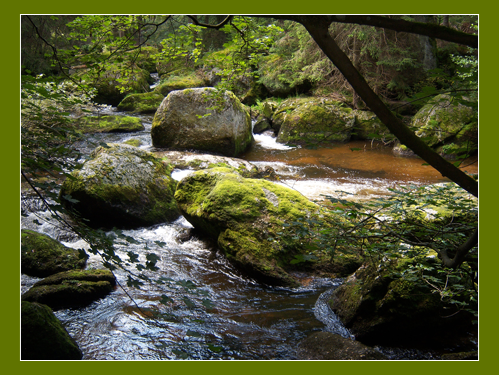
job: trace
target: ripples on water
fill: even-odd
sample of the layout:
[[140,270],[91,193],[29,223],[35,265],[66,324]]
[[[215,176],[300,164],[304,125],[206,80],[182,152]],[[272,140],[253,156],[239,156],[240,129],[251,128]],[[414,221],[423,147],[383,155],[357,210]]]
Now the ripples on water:
[[[169,359],[295,359],[295,351],[299,342],[316,330],[326,330],[350,338],[350,332],[342,326],[325,302],[333,290],[342,282],[338,279],[316,279],[303,277],[301,288],[279,288],[262,285],[247,277],[234,267],[211,245],[195,237],[183,242],[178,239],[178,234],[189,230],[191,225],[182,217],[173,223],[126,231],[125,233],[141,243],[117,246],[120,257],[127,260],[126,251],[135,251],[143,261],[147,253],[156,253],[160,259],[157,264],[160,270],[149,276],[161,282],[146,283],[141,289],[126,288],[140,308],[120,289],[116,288],[109,296],[81,309],[57,310],[56,315],[75,339],[84,353],[84,359],[146,360]],[[405,158],[399,160],[384,150],[366,150],[366,143],[342,145],[332,149],[309,150],[281,145],[268,135],[255,135],[256,143],[243,158],[260,166],[273,166],[281,178],[281,183],[298,190],[312,199],[341,190],[367,196],[383,195],[391,185],[404,182],[431,183],[444,181],[418,160]],[[22,227],[46,233],[71,247],[82,248],[88,246],[84,242],[50,224],[50,215],[40,211],[22,218]],[[141,116],[146,129],[141,132],[125,134],[95,134],[77,146],[87,155],[101,142],[122,142],[132,138],[141,139],[143,149],[151,150],[150,132],[152,117]],[[39,279],[21,275],[21,288],[23,292]],[[101,268],[101,263],[97,256],[90,256],[88,268]],[[126,286],[126,271],[116,271],[117,281]],[[179,180],[191,172],[175,170],[173,177]],[[174,303],[160,304],[162,294],[172,299]],[[409,358],[409,354],[395,353],[392,358]],[[187,289],[189,279],[197,288]],[[34,200],[31,208],[41,210]],[[419,354],[416,359],[430,359]],[[353,151],[349,148],[361,148],[363,151]]]

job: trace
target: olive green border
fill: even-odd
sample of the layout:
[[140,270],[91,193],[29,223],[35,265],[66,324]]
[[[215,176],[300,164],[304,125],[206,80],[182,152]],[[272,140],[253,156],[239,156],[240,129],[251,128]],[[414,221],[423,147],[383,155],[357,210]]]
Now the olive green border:
[[[3,266],[2,279],[2,363],[8,371],[33,371],[37,373],[88,372],[107,372],[132,373],[149,371],[203,373],[207,372],[248,373],[258,371],[269,373],[295,372],[300,373],[317,372],[362,371],[389,374],[452,374],[498,373],[498,331],[498,244],[498,176],[499,104],[498,85],[498,42],[499,12],[498,3],[483,0],[451,1],[421,0],[417,2],[361,0],[351,1],[268,1],[256,0],[249,2],[193,0],[182,2],[99,1],[89,0],[84,2],[54,1],[49,2],[26,0],[21,2],[9,1],[4,4],[2,20],[2,72],[4,87],[2,93],[2,136],[3,216],[1,232],[7,240],[2,243]],[[415,361],[347,362],[284,361],[280,362],[263,361],[237,362],[196,361],[142,362],[91,361],[85,362],[20,362],[19,357],[19,187],[19,84],[19,14],[95,14],[161,14],[165,13],[190,14],[328,14],[480,14],[480,154],[481,179],[480,188],[480,259],[481,277],[480,300],[480,361]]]

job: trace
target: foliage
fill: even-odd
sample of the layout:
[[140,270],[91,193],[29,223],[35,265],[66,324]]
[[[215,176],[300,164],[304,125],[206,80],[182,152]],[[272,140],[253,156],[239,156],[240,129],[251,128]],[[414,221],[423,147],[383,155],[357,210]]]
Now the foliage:
[[[79,249],[82,259],[89,253],[101,257],[103,266],[112,271],[120,267],[128,273],[127,287],[139,288],[146,282],[153,282],[154,278],[150,273],[158,270],[156,265],[160,257],[151,252],[147,252],[144,260],[140,260],[138,254],[133,251],[127,251],[128,259],[123,259],[117,253],[117,248],[127,248],[128,244],[138,245],[142,244],[145,250],[149,250],[146,242],[126,235],[120,230],[115,228],[110,232],[90,228],[82,218],[78,219],[77,213],[66,210],[60,202],[59,190],[63,178],[72,178],[70,172],[80,167],[85,158],[73,145],[82,135],[74,129],[74,124],[69,114],[91,111],[100,108],[92,102],[92,95],[88,96],[72,83],[64,82],[57,84],[50,80],[40,77],[22,76],[21,131],[22,136],[21,147],[21,170],[24,185],[22,198],[23,216],[28,216],[30,210],[30,201],[34,197],[40,200],[51,215],[48,219],[39,216],[39,220],[48,220],[51,224],[84,240],[88,245],[88,249]],[[72,197],[65,195],[64,199],[71,201]],[[69,214],[77,220],[67,220]],[[36,224],[41,225],[37,218],[33,220]],[[130,265],[135,266],[135,272],[130,269]],[[165,244],[157,241],[158,247]],[[105,144],[100,145],[104,147],[109,147]]]
[[205,58],[205,63],[216,67],[220,69],[216,74],[221,77],[221,83],[217,85],[219,88],[234,91],[241,82],[248,82],[257,77],[256,70],[260,62],[269,51],[277,38],[284,31],[279,27],[272,23],[264,24],[262,20],[258,20],[251,18],[238,16],[233,18],[229,24],[225,25],[221,30],[227,34],[228,42],[224,44],[224,48],[223,53],[214,53],[208,54]]
[[[475,310],[477,301],[477,274],[478,268],[477,247],[472,248],[463,262],[453,269],[445,267],[438,259],[444,256],[453,256],[455,251],[470,235],[477,227],[478,212],[476,199],[460,190],[456,185],[450,183],[437,185],[394,189],[389,197],[364,203],[355,202],[341,198],[327,197],[333,205],[332,213],[340,216],[345,220],[338,220],[333,228],[314,232],[307,221],[286,224],[287,231],[283,236],[294,236],[307,243],[312,251],[322,251],[330,255],[331,259],[350,253],[361,252],[366,259],[375,264],[383,263],[396,275],[410,281],[418,283],[432,293],[438,293],[444,302],[453,305],[458,309]],[[313,258],[295,259],[294,263],[314,260]]]

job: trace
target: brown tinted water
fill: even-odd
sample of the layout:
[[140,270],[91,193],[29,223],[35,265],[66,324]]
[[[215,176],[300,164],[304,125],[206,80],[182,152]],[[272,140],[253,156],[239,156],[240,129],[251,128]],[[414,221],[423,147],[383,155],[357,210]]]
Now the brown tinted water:
[[[377,142],[363,141],[352,141],[327,148],[309,149],[303,147],[283,149],[279,144],[272,145],[273,140],[267,135],[256,136],[256,142],[252,148],[240,157],[258,165],[268,165],[274,168],[287,185],[291,185],[309,198],[316,198],[321,194],[328,194],[337,190],[358,194],[360,199],[387,193],[389,188],[393,188],[401,185],[423,185],[446,182],[450,181],[433,168],[416,156],[400,156],[393,153],[392,148]],[[467,160],[462,163],[464,171],[474,174],[478,172],[478,163],[474,160]]]
[[[394,154],[391,147],[368,141],[353,141],[328,148],[309,149],[305,148],[295,148],[288,150],[272,150],[260,147],[255,147],[240,157],[246,160],[260,162],[284,163],[302,168],[306,177],[313,178],[336,178],[349,177],[372,178],[382,178],[400,181],[428,183],[436,183],[448,181],[439,172],[416,156],[399,156]],[[477,161],[463,169],[470,173],[477,173]],[[470,164],[464,161],[464,165]]]

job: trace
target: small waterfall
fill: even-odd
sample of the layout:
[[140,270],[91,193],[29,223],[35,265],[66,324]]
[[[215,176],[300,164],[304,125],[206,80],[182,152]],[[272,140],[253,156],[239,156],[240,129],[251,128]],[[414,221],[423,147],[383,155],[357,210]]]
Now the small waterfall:
[[154,83],[150,85],[150,89],[152,90],[159,84],[160,80],[159,74],[157,73],[150,73],[151,78],[153,79]]
[[314,309],[314,314],[317,319],[327,326],[322,330],[329,332],[340,335],[345,338],[350,338],[354,340],[354,335],[341,323],[339,319],[329,306],[328,301],[336,288],[339,287],[337,286],[326,291],[321,294],[317,300]]

